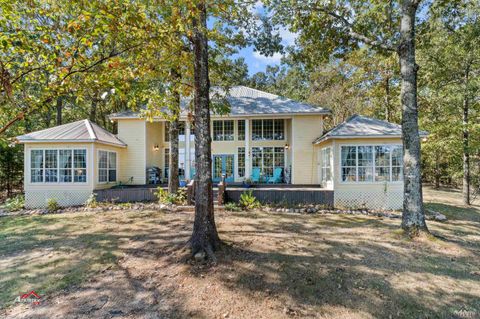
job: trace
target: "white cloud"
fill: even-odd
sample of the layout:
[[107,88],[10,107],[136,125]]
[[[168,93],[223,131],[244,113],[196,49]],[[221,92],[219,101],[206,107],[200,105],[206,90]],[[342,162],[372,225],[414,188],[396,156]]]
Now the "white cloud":
[[254,58],[262,62],[262,63],[271,64],[276,64],[280,63],[281,57],[282,59],[282,54],[278,53],[274,53],[273,56],[267,56],[263,55],[260,53],[255,51],[253,54]]

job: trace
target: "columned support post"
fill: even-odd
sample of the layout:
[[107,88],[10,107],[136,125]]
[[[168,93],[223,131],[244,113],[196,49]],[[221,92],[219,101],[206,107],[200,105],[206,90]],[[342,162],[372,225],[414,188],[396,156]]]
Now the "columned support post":
[[250,120],[246,118],[245,123],[245,177],[246,179],[251,177],[251,153],[250,142],[251,138],[250,127]]
[[190,154],[190,122],[187,120],[185,123],[185,178],[186,180],[190,180]]

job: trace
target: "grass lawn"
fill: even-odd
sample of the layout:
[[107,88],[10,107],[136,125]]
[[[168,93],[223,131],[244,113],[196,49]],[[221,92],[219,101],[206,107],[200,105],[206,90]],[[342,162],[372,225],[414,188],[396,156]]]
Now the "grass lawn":
[[[425,199],[428,208],[442,212],[450,219],[447,223],[427,222],[434,237],[412,241],[405,238],[399,230],[400,220],[354,215],[305,215],[281,213],[244,212],[238,213],[218,212],[216,217],[220,235],[227,246],[217,254],[218,265],[192,265],[186,258],[187,253],[183,248],[191,232],[193,213],[166,213],[157,211],[86,213],[0,218],[0,318],[282,318],[302,317],[309,318],[480,318],[480,206],[462,207],[460,193],[425,189]],[[13,304],[15,297],[32,290],[42,295],[41,306]]]

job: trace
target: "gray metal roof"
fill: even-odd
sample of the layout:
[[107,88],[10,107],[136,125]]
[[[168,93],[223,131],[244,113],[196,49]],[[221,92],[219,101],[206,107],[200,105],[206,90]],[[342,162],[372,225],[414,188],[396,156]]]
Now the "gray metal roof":
[[[338,125],[315,140],[313,144],[317,144],[328,139],[335,138],[354,138],[377,137],[402,137],[402,129],[401,125],[364,116],[358,115],[353,115],[344,122]],[[420,131],[420,136],[426,136],[428,132]]]
[[89,120],[82,120],[58,126],[47,129],[34,132],[23,135],[17,137],[17,140],[22,143],[49,142],[96,142],[125,147],[126,145],[117,137]]
[[[213,88],[211,94],[211,98],[214,99],[219,96],[225,96],[230,105],[230,116],[274,115],[291,114],[291,115],[300,114],[329,114],[330,110],[312,105],[296,101],[276,95],[254,89],[243,86],[235,86],[229,89],[227,96],[223,90]],[[128,111],[116,113],[110,115],[110,119],[129,118],[136,118],[140,117],[140,112]],[[182,107],[182,116],[186,116],[190,98],[184,98],[181,103]]]

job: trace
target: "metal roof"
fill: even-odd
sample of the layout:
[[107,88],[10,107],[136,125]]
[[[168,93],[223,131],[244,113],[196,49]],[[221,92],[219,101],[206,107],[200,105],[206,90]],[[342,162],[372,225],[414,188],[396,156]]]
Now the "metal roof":
[[[335,138],[362,138],[385,137],[402,137],[402,129],[401,125],[364,116],[358,115],[353,115],[344,122],[338,125],[315,140],[313,144],[317,144],[328,139]],[[425,136],[429,134],[424,131],[420,131],[420,136]]]
[[124,147],[128,146],[113,134],[109,132],[87,119],[86,119],[38,131],[19,136],[16,138],[20,143],[59,142],[95,142]]
[[[225,96],[230,105],[230,111],[229,116],[243,116],[266,115],[274,115],[327,114],[331,114],[330,110],[320,107],[296,101],[273,94],[242,86],[234,86],[229,89],[227,94],[223,90],[216,88],[212,88],[211,97],[213,101],[219,96]],[[110,115],[110,119],[133,118],[137,118],[141,116],[140,112],[128,111],[116,113]],[[181,115],[186,117],[191,98],[183,98],[181,102],[182,111]]]

